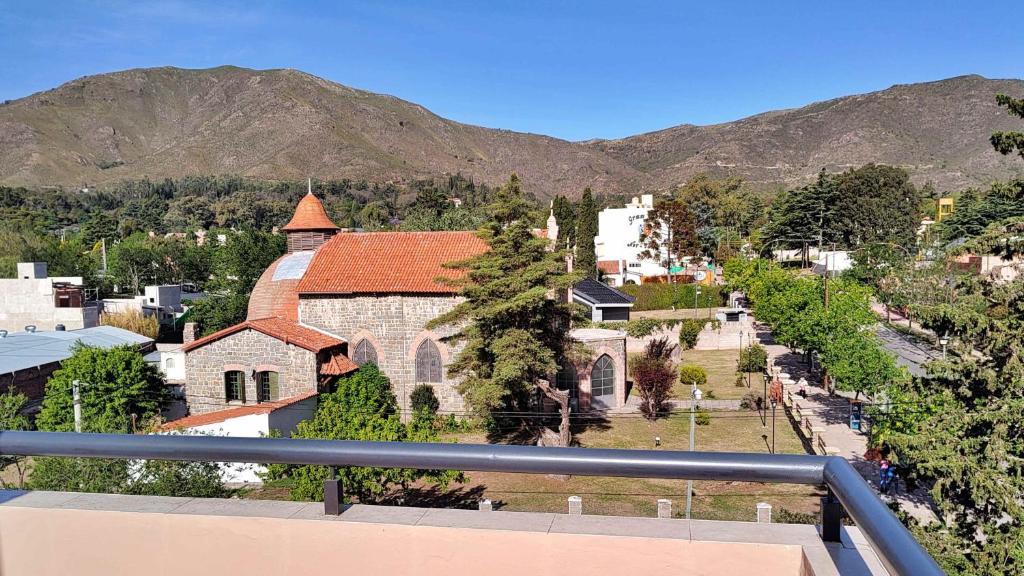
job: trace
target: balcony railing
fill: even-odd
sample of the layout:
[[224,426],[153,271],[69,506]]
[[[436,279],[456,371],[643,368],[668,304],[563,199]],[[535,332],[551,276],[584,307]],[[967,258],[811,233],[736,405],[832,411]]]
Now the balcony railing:
[[[822,500],[822,539],[839,542],[843,510],[854,520],[891,574],[925,576],[944,573],[845,458],[825,456],[538,447],[528,446],[310,440],[200,436],[135,435],[2,431],[0,435],[0,455],[49,456],[321,465],[331,467],[358,466],[546,474],[803,484],[825,486],[829,492]],[[340,512],[341,493],[337,480],[327,480],[325,502],[328,513]]]

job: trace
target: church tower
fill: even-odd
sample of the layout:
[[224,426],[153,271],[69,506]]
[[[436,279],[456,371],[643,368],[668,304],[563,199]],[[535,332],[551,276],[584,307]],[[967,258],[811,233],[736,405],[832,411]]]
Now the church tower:
[[338,232],[339,228],[329,218],[321,202],[312,192],[310,183],[308,193],[300,201],[291,220],[280,230],[287,235],[287,252],[291,253],[305,250],[314,250],[323,244],[331,237]]

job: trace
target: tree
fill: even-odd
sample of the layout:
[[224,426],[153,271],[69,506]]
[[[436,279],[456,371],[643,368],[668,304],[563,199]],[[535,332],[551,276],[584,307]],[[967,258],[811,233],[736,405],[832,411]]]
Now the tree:
[[598,223],[598,209],[589,186],[584,191],[577,211],[575,257],[574,267],[587,277],[597,278],[596,255],[594,239],[599,232]]
[[[1003,155],[1011,154],[1015,152],[1024,159],[1024,132],[1018,131],[1000,131],[992,134],[990,141],[994,148]],[[1003,94],[998,94],[996,97],[997,104],[1002,107],[1006,107],[1010,114],[1020,118],[1024,118],[1024,99],[1015,99]]]
[[159,255],[152,249],[144,235],[139,234],[135,234],[121,241],[108,250],[108,272],[125,288],[129,289],[131,294],[138,295],[143,285],[155,282],[157,274],[161,271]]
[[[342,440],[436,442],[437,438],[433,428],[417,421],[409,427],[402,423],[389,379],[373,363],[367,363],[354,373],[338,379],[336,391],[320,395],[317,409],[312,419],[300,422],[292,438]],[[340,472],[346,494],[356,495],[360,502],[373,502],[384,498],[396,487],[406,488],[417,480],[426,479],[439,483],[443,488],[450,482],[463,480],[461,473],[450,471],[433,471],[390,468],[344,467]],[[323,498],[323,481],[327,479],[330,470],[322,466],[271,466],[268,470],[269,478],[290,476],[295,480],[290,494],[295,500],[310,499],[319,500]]]
[[359,218],[362,228],[372,231],[384,229],[389,225],[391,217],[391,212],[387,204],[382,201],[376,201],[368,204],[360,211]]
[[707,174],[699,174],[675,191],[674,199],[685,205],[693,216],[694,224],[694,232],[700,245],[700,252],[708,257],[716,255],[720,238],[720,228],[729,227],[736,228],[740,223],[742,208],[738,195],[743,182],[735,178],[720,180],[711,179]]
[[488,251],[466,261],[450,263],[448,267],[465,272],[461,278],[451,282],[459,287],[465,300],[446,313],[428,323],[428,328],[455,326],[451,341],[465,343],[448,369],[450,376],[462,378],[459,391],[473,409],[482,414],[501,410],[530,411],[534,392],[539,391],[560,405],[560,443],[566,447],[570,442],[568,392],[556,389],[549,381],[557,371],[559,359],[576,357],[579,353],[568,335],[574,307],[550,295],[563,293],[579,279],[579,275],[566,272],[563,252],[550,250],[547,239],[538,238],[531,232],[529,206],[523,197],[518,177],[513,175],[507,184],[497,191],[495,201],[489,209],[491,220],[480,230],[480,237],[490,246]]
[[112,217],[103,211],[98,211],[90,214],[81,224],[81,232],[83,240],[86,244],[91,245],[104,239],[110,244],[117,236],[117,221]]
[[700,245],[696,232],[696,224],[694,216],[682,201],[674,199],[659,199],[647,216],[645,227],[640,240],[645,249],[640,254],[641,258],[654,260],[668,271],[669,277],[674,279],[670,269],[678,266],[683,256],[698,256],[700,252]]
[[249,294],[229,294],[222,296],[213,296],[194,302],[188,310],[188,320],[196,323],[199,336],[205,336],[245,321],[248,311]]
[[669,344],[668,337],[650,340],[645,348],[643,355],[635,361],[632,370],[633,381],[641,400],[640,409],[647,420],[655,420],[664,410],[664,402],[669,397],[676,375],[671,360],[671,356],[677,346]]
[[[64,361],[47,383],[42,408],[36,420],[39,429],[45,431],[74,431],[72,387],[75,380],[79,380],[83,432],[132,433],[152,425],[167,399],[165,384],[154,367],[146,363],[138,350],[130,346],[103,349],[77,345],[71,357]],[[225,494],[218,465],[211,463],[138,461],[67,458],[38,458],[35,463],[30,479],[31,488],[49,490],[184,496],[221,496]]]
[[222,246],[218,247],[214,259],[214,276],[211,282],[213,289],[235,295],[249,295],[260,276],[272,263],[285,253],[286,241],[283,235],[249,229],[233,234],[228,234],[227,242]]
[[167,398],[166,386],[155,367],[145,362],[141,353],[133,346],[121,346],[108,349],[76,345],[71,356],[55,371],[46,384],[42,408],[36,419],[37,428],[46,431],[74,431],[72,392],[73,381],[78,380],[80,385],[82,428],[86,432],[131,433],[142,428],[146,421],[158,415]]
[[[928,378],[916,379],[908,386],[894,386],[886,393],[895,404],[894,409],[877,419],[879,434],[888,439],[908,480],[927,485],[940,511],[938,526],[914,528],[917,535],[950,574],[989,576],[1021,573],[1024,566],[1024,507],[1019,496],[1024,490],[1024,362],[1024,280],[998,282],[969,275],[950,276],[947,291],[956,294],[955,304],[944,298],[911,302],[925,326],[950,337],[950,356],[928,364]],[[1009,241],[1019,235],[1019,230],[1008,230],[1004,240]]]
[[[10,389],[0,395],[0,430],[30,430],[30,422],[23,412],[29,399],[23,394],[17,393]],[[24,488],[27,469],[25,456],[0,456],[0,488],[5,489],[15,488],[20,489]],[[15,479],[13,483],[5,479],[4,472],[13,468]]]
[[560,195],[555,197],[552,204],[552,208],[558,227],[557,249],[562,250],[571,250],[575,247],[576,243],[577,228],[575,208],[571,202],[563,196]]

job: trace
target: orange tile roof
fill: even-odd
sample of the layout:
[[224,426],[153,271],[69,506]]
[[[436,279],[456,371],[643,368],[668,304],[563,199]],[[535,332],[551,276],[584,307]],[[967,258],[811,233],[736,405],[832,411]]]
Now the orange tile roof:
[[279,317],[295,321],[298,321],[298,303],[299,299],[296,288],[301,278],[289,278],[277,280],[273,279],[278,266],[282,261],[291,255],[286,254],[271,264],[259,278],[250,295],[246,319],[251,320],[270,317]]
[[329,360],[321,365],[319,371],[321,375],[334,376],[341,376],[357,370],[360,367],[345,355],[339,352],[332,354]]
[[337,225],[333,223],[328,216],[322,204],[318,198],[310,192],[301,199],[297,206],[292,218],[281,230],[287,232],[315,230],[338,230]]
[[447,232],[403,232],[339,233],[320,247],[298,287],[299,294],[408,293],[454,294],[460,290],[435,281],[439,277],[456,278],[462,276],[464,272],[443,268],[445,263],[463,260],[484,253],[488,248],[487,244],[473,232],[465,231]]
[[235,333],[250,329],[258,331],[272,337],[314,352],[319,352],[325,349],[344,344],[344,341],[287,319],[274,317],[246,321],[196,340],[182,347],[183,351],[188,352],[197,348]]
[[159,430],[166,431],[202,426],[219,423],[231,419],[250,415],[267,414],[279,409],[287,407],[317,395],[316,390],[277,401],[235,407],[217,411],[187,416],[161,425]]
[[620,261],[616,260],[607,260],[605,261],[598,261],[597,266],[598,270],[608,274],[616,274],[620,272]]

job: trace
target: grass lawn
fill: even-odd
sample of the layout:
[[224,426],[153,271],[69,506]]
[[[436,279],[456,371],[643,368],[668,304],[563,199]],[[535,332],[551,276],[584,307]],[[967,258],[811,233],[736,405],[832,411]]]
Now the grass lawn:
[[[740,388],[735,385],[736,375],[736,368],[740,350],[687,350],[682,353],[681,363],[701,365],[706,371],[708,376],[707,384],[702,389],[705,394],[712,391],[716,399],[741,399],[748,390],[745,386]],[[672,397],[678,399],[690,399],[690,385],[684,385],[677,381],[673,388]],[[763,381],[760,374],[753,374],[750,381],[755,388],[761,385]]]
[[[674,514],[681,517],[685,508],[686,481],[676,480],[589,477],[575,476],[565,481],[542,475],[468,472],[469,482],[452,488],[452,496],[468,496],[463,504],[470,507],[479,498],[489,498],[497,508],[514,511],[564,512],[567,508],[566,498],[572,495],[582,496],[585,513],[601,515],[655,516],[657,499],[667,498],[673,501]],[[767,502],[793,511],[817,513],[820,493],[813,487],[732,482],[698,482],[694,483],[693,518],[754,521],[756,502]],[[615,417],[582,430],[575,437],[581,446],[599,448],[653,448],[653,437],[661,436],[661,449],[684,450],[688,447],[688,414],[676,414],[652,423],[635,416]],[[713,451],[768,452],[766,441],[761,435],[767,432],[770,444],[771,427],[763,428],[759,417],[754,412],[715,412],[709,425],[696,427],[696,444],[698,450]],[[803,446],[781,411],[776,424],[776,446],[779,453],[805,453]],[[450,438],[466,443],[482,443],[486,441],[484,432],[455,434]]]

